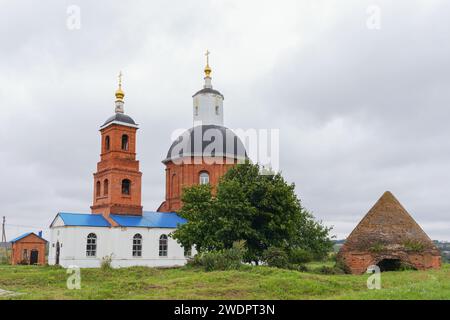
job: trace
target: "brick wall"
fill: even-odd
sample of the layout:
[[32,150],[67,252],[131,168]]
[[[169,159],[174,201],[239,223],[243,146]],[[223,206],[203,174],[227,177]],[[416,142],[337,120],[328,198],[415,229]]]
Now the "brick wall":
[[218,183],[220,178],[232,167],[236,165],[234,160],[227,159],[223,158],[219,159],[209,158],[193,157],[186,161],[176,164],[171,161],[166,164],[166,195],[165,200],[159,209],[162,212],[168,212],[177,211],[181,208],[182,204],[181,200],[183,188],[198,184],[199,184],[199,176],[201,172],[207,172],[209,175],[209,182],[213,188],[213,192]]
[[[130,214],[141,215],[143,208],[141,204],[141,180],[142,174],[139,170],[139,161],[136,160],[136,134],[137,128],[117,124],[113,124],[101,130],[101,160],[97,165],[97,172],[94,173],[93,194],[93,204],[91,208],[92,213],[102,214],[107,217],[111,214]],[[129,194],[122,194],[122,181],[126,179],[131,181]],[[128,135],[128,149],[122,150],[122,136]],[[109,149],[106,145],[106,137],[109,137]],[[107,181],[107,188],[105,188],[105,181]],[[96,187],[98,182],[100,187]]]
[[46,244],[45,240],[42,239],[33,234],[32,234],[16,242],[12,245],[11,262],[14,265],[22,263],[24,259],[24,250],[27,250],[27,256],[28,264],[31,254],[31,250],[38,250],[38,264],[43,266],[46,262],[46,257],[45,252]]

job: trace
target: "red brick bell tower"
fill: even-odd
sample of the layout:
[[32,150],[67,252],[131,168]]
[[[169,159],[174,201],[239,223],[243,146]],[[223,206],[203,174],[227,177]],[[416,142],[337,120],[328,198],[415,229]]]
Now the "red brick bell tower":
[[101,147],[100,162],[97,163],[97,170],[94,174],[94,183],[93,204],[91,208],[93,214],[102,214],[107,217],[111,214],[142,215],[141,194],[141,178],[142,174],[139,170],[139,161],[136,160],[136,134],[138,126],[130,116],[124,114],[123,106],[124,102],[124,93],[121,87],[121,73],[119,76],[119,87],[115,94],[116,98],[115,114],[107,120],[100,128],[101,136]]

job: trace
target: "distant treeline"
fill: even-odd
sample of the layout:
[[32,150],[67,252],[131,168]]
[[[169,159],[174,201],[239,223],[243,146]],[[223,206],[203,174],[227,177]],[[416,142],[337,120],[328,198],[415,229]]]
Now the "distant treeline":
[[441,251],[442,258],[443,262],[450,263],[450,242],[439,241],[435,240],[436,241],[433,241],[436,245]]

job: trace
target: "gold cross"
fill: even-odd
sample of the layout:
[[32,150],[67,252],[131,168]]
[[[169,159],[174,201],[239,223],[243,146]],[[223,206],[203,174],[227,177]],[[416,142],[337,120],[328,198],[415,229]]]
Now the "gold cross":
[[122,73],[121,70],[118,76],[119,80],[119,87],[121,87],[122,79]]
[[209,65],[209,55],[210,53],[207,49],[205,54],[207,61],[207,65]]

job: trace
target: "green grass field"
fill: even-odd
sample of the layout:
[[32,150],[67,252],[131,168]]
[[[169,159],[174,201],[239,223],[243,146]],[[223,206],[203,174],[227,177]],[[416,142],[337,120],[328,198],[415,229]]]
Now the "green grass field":
[[[366,285],[367,275],[356,276],[352,275],[323,275],[312,272],[299,272],[266,267],[246,267],[238,271],[223,271],[207,272],[192,268],[160,269],[140,267],[107,270],[95,269],[81,269],[81,290],[68,290],[66,286],[68,275],[64,269],[56,267],[22,266],[0,265],[0,289],[11,291],[21,295],[13,296],[0,295],[0,299],[450,299],[450,264],[445,264],[441,270],[385,272],[381,274],[382,290],[368,290]],[[311,270],[320,267],[324,263],[313,263],[308,265]]]

